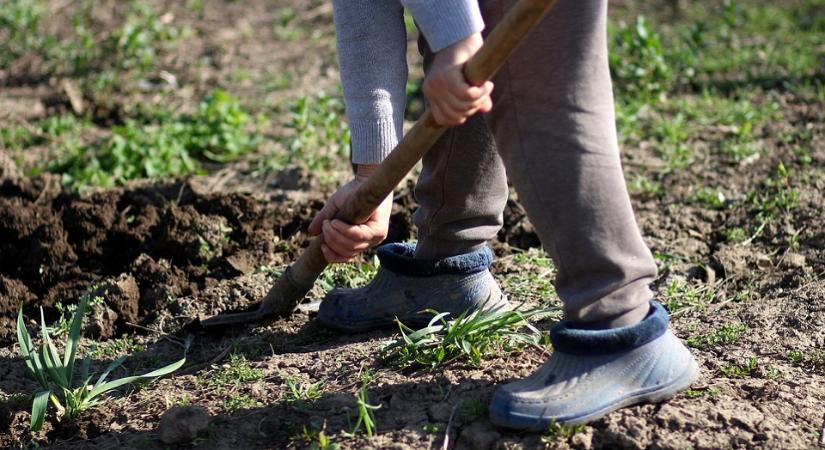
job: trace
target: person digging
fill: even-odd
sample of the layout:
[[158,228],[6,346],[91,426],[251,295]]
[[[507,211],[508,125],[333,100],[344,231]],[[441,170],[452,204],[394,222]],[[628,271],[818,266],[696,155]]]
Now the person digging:
[[396,146],[402,134],[407,75],[404,7],[408,8],[422,33],[419,43],[426,75],[422,88],[430,111],[438,124],[453,125],[423,158],[423,167],[414,192],[420,205],[413,218],[419,232],[417,244],[386,244],[377,249],[381,269],[365,288],[332,290],[321,302],[317,320],[327,327],[352,333],[394,326],[396,317],[405,324],[422,325],[430,318],[421,311],[429,308],[457,316],[463,312],[510,307],[489,270],[493,256],[486,244],[501,228],[510,179],[543,245],[557,267],[556,290],[564,306],[565,319],[553,327],[549,335],[555,351],[530,377],[497,387],[490,404],[491,422],[515,429],[545,429],[549,422],[585,423],[626,405],[664,400],[689,387],[699,372],[692,354],[668,328],[669,316],[648,287],[658,272],[636,224],[620,164],[607,52],[607,1],[560,0],[490,82],[477,87],[466,83],[461,67],[482,46],[485,23],[491,29],[513,2],[508,0],[334,0],[334,11],[341,77],[351,132],[355,178],[336,191],[310,224],[310,235],[323,234],[322,254],[330,262],[346,262],[364,250],[381,243],[387,235],[392,197],[387,197],[364,224],[351,224],[331,219],[358,186]]

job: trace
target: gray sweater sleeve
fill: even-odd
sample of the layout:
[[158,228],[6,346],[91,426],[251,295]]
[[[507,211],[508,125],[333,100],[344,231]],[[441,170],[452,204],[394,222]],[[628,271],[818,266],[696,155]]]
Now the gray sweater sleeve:
[[483,23],[476,0],[379,0],[333,0],[339,64],[352,142],[352,162],[358,164],[379,164],[398,143],[402,135],[404,110],[406,105],[406,84],[408,72],[406,60],[406,31],[404,23],[402,3],[408,7],[432,49],[437,51],[482,29]]

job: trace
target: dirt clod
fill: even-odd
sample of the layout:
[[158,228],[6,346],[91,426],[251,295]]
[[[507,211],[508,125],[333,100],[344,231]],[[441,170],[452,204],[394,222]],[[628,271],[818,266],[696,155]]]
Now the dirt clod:
[[200,406],[176,406],[169,409],[162,415],[158,429],[161,441],[167,444],[181,444],[193,441],[209,427],[210,419],[208,411],[204,408]]
[[133,323],[138,320],[138,312],[140,293],[135,279],[131,275],[123,274],[117,278],[107,281],[99,285],[92,295],[102,297],[108,306],[121,318],[125,321]]

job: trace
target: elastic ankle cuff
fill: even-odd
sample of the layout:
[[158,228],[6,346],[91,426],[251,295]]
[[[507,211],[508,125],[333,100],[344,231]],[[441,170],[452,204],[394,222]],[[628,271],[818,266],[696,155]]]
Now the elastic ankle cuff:
[[422,277],[447,274],[468,275],[488,270],[492,262],[492,253],[489,248],[485,247],[478,251],[445,258],[414,258],[415,245],[407,243],[390,243],[378,248],[377,253],[381,267],[399,275]]
[[574,323],[567,321],[562,321],[553,328],[550,333],[550,339],[555,351],[576,355],[600,355],[631,350],[651,342],[665,333],[669,323],[669,316],[666,310],[657,302],[651,301],[649,314],[640,323],[630,326],[610,329],[598,330],[576,328]]

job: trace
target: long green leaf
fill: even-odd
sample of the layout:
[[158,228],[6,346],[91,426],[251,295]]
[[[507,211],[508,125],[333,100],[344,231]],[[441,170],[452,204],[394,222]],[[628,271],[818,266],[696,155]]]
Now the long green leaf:
[[62,389],[66,388],[62,372],[56,369],[56,365],[50,356],[46,343],[41,343],[40,361],[50,381]]
[[45,320],[43,309],[40,309],[41,317],[41,332],[44,342],[41,347],[43,353],[45,366],[49,369],[49,372],[56,376],[54,381],[64,388],[70,388],[68,381],[65,375],[65,369],[59,356],[58,352],[51,339]]
[[67,380],[67,386],[71,386],[74,369],[76,352],[80,337],[83,320],[88,300],[88,296],[83,295],[79,301],[71,323],[65,351],[63,364]]
[[44,422],[49,399],[51,391],[47,389],[42,389],[35,392],[33,398],[32,407],[31,430],[34,431],[41,431]]
[[112,371],[118,367],[123,364],[123,363],[127,358],[126,356],[122,356],[111,362],[100,376],[95,384],[95,387],[101,385]]
[[141,380],[151,379],[163,376],[171,373],[182,367],[186,360],[184,357],[183,359],[156,370],[143,375],[132,376],[123,378],[109,382],[103,384],[95,387],[91,392],[87,398],[87,400],[91,400],[101,394],[117,388],[121,386]]
[[27,366],[35,378],[43,388],[48,388],[48,384],[42,367],[39,361],[39,356],[34,348],[31,338],[26,328],[23,318],[22,305],[21,305],[17,321],[17,335],[21,353]]

